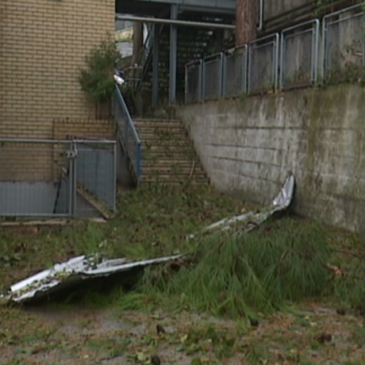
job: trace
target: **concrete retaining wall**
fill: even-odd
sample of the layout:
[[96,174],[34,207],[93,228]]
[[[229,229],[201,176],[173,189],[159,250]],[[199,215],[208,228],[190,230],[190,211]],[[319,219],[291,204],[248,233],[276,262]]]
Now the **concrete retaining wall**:
[[356,231],[365,232],[365,216],[363,212],[365,205],[365,127],[363,117],[365,113],[365,89],[355,85],[341,85],[323,89],[307,89],[274,96],[253,97],[228,101],[222,101],[182,107],[176,112],[190,128],[191,135],[203,164],[213,183],[221,191],[242,193],[247,199],[261,203],[269,203],[279,188],[288,170],[294,171],[297,181],[297,195],[294,209],[299,214],[320,220],[326,223]]

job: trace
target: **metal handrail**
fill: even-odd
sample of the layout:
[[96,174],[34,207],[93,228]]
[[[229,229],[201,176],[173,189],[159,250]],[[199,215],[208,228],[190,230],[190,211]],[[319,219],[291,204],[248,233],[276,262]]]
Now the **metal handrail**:
[[[141,176],[141,161],[142,157],[141,150],[141,142],[134,124],[127,106],[125,102],[122,94],[118,85],[116,83],[115,87],[116,93],[116,100],[120,107],[124,115],[125,124],[123,129],[121,125],[120,126],[117,120],[117,127],[122,136],[122,140],[123,148],[127,158],[131,160],[131,165],[134,170],[133,173],[135,174],[137,186],[139,184]],[[135,161],[133,161],[133,153],[130,149],[128,145],[128,136],[130,130],[134,141],[134,146],[136,150],[135,157]]]

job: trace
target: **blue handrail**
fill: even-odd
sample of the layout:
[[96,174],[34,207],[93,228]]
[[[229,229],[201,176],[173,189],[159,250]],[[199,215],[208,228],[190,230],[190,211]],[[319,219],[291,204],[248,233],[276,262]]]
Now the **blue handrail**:
[[[130,160],[132,169],[135,176],[137,185],[139,184],[141,177],[142,172],[141,165],[142,154],[141,149],[141,142],[125,101],[118,85],[116,83],[115,88],[116,99],[117,105],[117,111],[115,115],[118,132],[121,136],[120,140],[123,146],[124,152],[129,160]],[[119,110],[123,112],[121,116],[118,112]]]

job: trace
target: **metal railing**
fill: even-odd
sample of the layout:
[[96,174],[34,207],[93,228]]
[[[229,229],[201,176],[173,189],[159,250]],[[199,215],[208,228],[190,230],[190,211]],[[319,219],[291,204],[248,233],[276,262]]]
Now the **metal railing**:
[[115,141],[103,140],[95,140],[91,142],[83,140],[53,140],[31,139],[10,139],[2,138],[0,142],[0,216],[41,217],[98,217],[103,214],[99,210],[114,211],[116,207],[116,146]]
[[284,29],[281,33],[281,59],[280,64],[281,68],[280,79],[280,88],[285,89],[299,87],[308,86],[317,81],[317,72],[319,45],[320,21],[317,19]]
[[222,97],[223,66],[224,54],[222,53],[218,53],[205,57],[203,61],[203,69],[202,93],[202,97],[203,101],[214,100],[218,99]]
[[[351,82],[365,79],[365,19],[362,5],[358,4],[327,15],[322,20],[314,19],[283,30],[279,33],[273,34],[256,40],[246,45],[207,57],[201,60],[192,62],[186,65],[185,83],[186,87],[186,103],[191,103],[228,97],[235,97],[241,94],[258,94],[300,87],[310,86],[318,81],[321,75],[322,81],[327,83],[344,81]],[[202,80],[199,79],[199,66],[202,70]]]
[[225,52],[224,63],[223,92],[224,97],[233,97],[237,96],[241,94],[247,93],[247,78],[248,56],[248,45],[243,46],[234,48]]
[[138,185],[140,181],[142,171],[141,170],[141,161],[142,157],[141,148],[141,142],[128,109],[118,85],[116,85],[115,92],[116,96],[115,113],[115,117],[117,129],[117,139],[121,144],[124,152],[129,163],[130,168],[136,183]]
[[336,81],[352,81],[357,79],[363,74],[364,60],[364,34],[364,15],[361,4],[359,4],[328,15],[323,18],[323,76],[326,81],[330,83]]
[[249,44],[248,81],[248,92],[252,94],[269,92],[277,89],[278,83],[279,50],[279,34],[278,33],[255,40]]

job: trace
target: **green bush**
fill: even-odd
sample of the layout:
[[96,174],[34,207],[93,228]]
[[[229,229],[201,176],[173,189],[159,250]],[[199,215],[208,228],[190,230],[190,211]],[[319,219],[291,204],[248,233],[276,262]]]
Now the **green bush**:
[[79,80],[82,90],[88,94],[95,103],[103,103],[111,101],[114,93],[114,68],[118,59],[119,54],[116,49],[114,41],[108,39],[103,41],[102,41],[100,45],[92,50],[89,55],[85,56],[86,69],[81,69],[80,71]]

